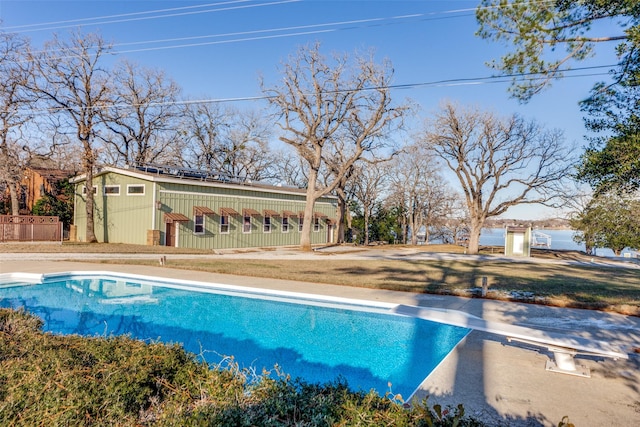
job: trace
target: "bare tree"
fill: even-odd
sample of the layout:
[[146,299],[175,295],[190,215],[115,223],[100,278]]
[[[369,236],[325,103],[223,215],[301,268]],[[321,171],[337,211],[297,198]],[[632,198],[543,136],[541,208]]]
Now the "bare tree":
[[[348,204],[354,199],[356,188],[356,176],[368,167],[388,161],[398,152],[394,147],[387,147],[390,153],[383,157],[379,151],[373,148],[366,153],[349,167],[345,169],[344,165],[349,162],[353,155],[354,142],[360,138],[361,128],[348,120],[345,127],[335,137],[330,139],[324,149],[323,161],[324,167],[320,172],[325,175],[324,185],[328,186],[333,181],[337,181],[334,191],[338,198],[338,218],[336,230],[337,243],[345,243],[345,227],[349,213]],[[370,205],[365,213],[365,219],[367,223],[374,205]],[[368,245],[368,234],[365,239]]]
[[450,192],[447,198],[444,207],[446,214],[435,225],[436,238],[440,238],[443,243],[456,244],[467,244],[469,232],[469,222],[466,204],[459,193]]
[[202,169],[210,171],[218,171],[220,168],[218,162],[218,149],[221,134],[225,125],[225,120],[224,113],[218,104],[196,103],[186,105],[184,113],[184,123],[182,126],[187,140],[186,153],[183,160],[188,166]]
[[392,106],[388,87],[393,73],[391,64],[386,61],[379,65],[374,62],[371,56],[356,56],[352,64],[346,56],[334,56],[331,64],[319,53],[319,44],[302,48],[283,67],[283,84],[268,89],[263,85],[263,90],[269,97],[270,104],[278,111],[280,119],[277,123],[283,131],[280,140],[295,148],[308,167],[308,178],[303,227],[300,244],[301,250],[311,250],[311,228],[314,205],[317,199],[334,191],[341,184],[339,179],[328,182],[323,186],[319,185],[318,176],[326,158],[331,157],[326,151],[332,148],[331,142],[346,133],[357,136],[350,141],[349,153],[334,175],[338,177],[346,175],[353,165],[367,153],[375,151],[386,142],[384,138],[393,127],[401,125],[406,108]]
[[12,215],[19,215],[18,186],[22,177],[24,154],[20,141],[22,127],[33,118],[27,108],[33,100],[27,92],[26,87],[29,77],[32,72],[31,64],[23,58],[29,44],[24,40],[14,35],[0,32],[0,182],[4,182],[8,188],[10,193]]
[[354,197],[361,205],[363,210],[364,228],[364,244],[369,245],[369,224],[375,208],[380,200],[383,193],[387,190],[387,186],[390,176],[390,165],[387,161],[377,163],[361,163],[353,175],[353,193]]
[[113,103],[100,110],[107,132],[99,134],[111,153],[116,152],[112,163],[130,165],[158,162],[169,145],[176,143],[176,119],[180,117],[181,110],[176,103],[180,90],[177,84],[165,76],[164,72],[143,68],[125,60],[113,71],[112,95]]
[[11,138],[3,136],[0,145],[0,161],[2,164],[0,167],[0,183],[5,184],[1,187],[8,189],[11,205],[11,215],[20,215],[19,190],[21,178],[24,167],[24,160],[21,154],[21,145],[12,140]]
[[274,157],[269,148],[268,142],[271,132],[269,126],[261,115],[255,111],[240,111],[233,109],[223,109],[217,104],[191,104],[186,108],[184,126],[188,142],[188,152],[185,161],[190,166],[214,172],[221,172],[235,178],[259,181],[275,178]]
[[269,139],[272,134],[271,126],[259,112],[253,110],[243,111],[228,109],[226,114],[228,119],[228,131],[224,136],[222,147],[223,158],[222,162],[225,168],[231,175],[257,181],[271,180],[276,176],[273,168],[274,156],[269,147]]
[[307,186],[308,178],[304,166],[304,160],[298,155],[287,150],[282,149],[274,152],[274,162],[273,166],[275,171],[276,179],[277,183],[295,187],[304,188]]
[[83,35],[77,31],[69,35],[69,40],[64,40],[55,35],[52,40],[46,43],[42,51],[31,53],[36,72],[33,87],[51,114],[58,117],[62,132],[74,135],[82,150],[82,168],[86,178],[86,241],[97,242],[94,230],[94,207],[93,178],[96,161],[95,140],[97,127],[101,124],[100,109],[111,103],[109,88],[109,71],[101,65],[102,57],[111,49],[98,34]]
[[445,215],[448,188],[431,153],[422,146],[417,144],[410,144],[392,160],[390,176],[391,188],[387,201],[387,205],[394,206],[403,214],[403,228],[404,232],[403,241],[407,241],[409,236],[413,245],[417,244],[417,236],[424,229],[426,242],[429,238],[429,228],[436,219]]
[[39,164],[46,168],[53,168],[79,172],[82,161],[82,150],[78,150],[75,135],[65,132],[61,123],[60,117],[48,114],[35,114],[33,122],[25,130],[23,138],[29,142],[22,147],[26,153],[29,165]]
[[334,191],[338,199],[337,208],[337,226],[335,231],[336,237],[336,242],[340,244],[345,242],[345,227],[349,213],[348,204],[353,199],[354,183],[353,179],[359,170],[358,162],[352,164],[351,167],[344,169],[343,165],[351,159],[352,155],[351,147],[352,143],[352,136],[345,135],[340,137],[331,139],[324,148],[323,165],[319,172],[319,180],[325,188],[333,182],[337,182]]
[[570,154],[570,147],[563,145],[563,137],[560,131],[547,131],[535,122],[528,122],[516,115],[503,119],[492,114],[474,109],[463,109],[451,103],[446,103],[429,124],[425,132],[425,143],[454,172],[460,183],[469,215],[470,229],[468,253],[478,254],[480,233],[486,219],[503,214],[511,207],[521,204],[538,204],[553,206],[561,199],[563,182],[569,178],[573,165]]
[[356,170],[355,164],[344,171],[341,167],[344,162],[344,151],[337,150],[332,152],[333,156],[325,160],[326,171],[320,172],[324,186],[330,185],[331,182],[338,181],[334,191],[338,199],[337,210],[337,226],[335,231],[336,237],[336,242],[340,244],[345,242],[345,224],[348,214],[348,204],[352,194],[352,186],[349,185]]

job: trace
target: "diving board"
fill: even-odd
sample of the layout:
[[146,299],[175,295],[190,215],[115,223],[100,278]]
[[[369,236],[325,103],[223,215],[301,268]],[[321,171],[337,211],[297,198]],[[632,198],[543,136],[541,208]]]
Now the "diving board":
[[389,310],[396,314],[447,324],[503,336],[510,342],[515,341],[546,348],[554,354],[554,360],[548,360],[545,368],[549,371],[585,377],[590,377],[590,371],[586,366],[576,365],[574,358],[577,354],[616,359],[629,359],[628,355],[610,344],[602,341],[550,332],[499,322],[486,320],[461,311],[445,309],[421,307],[400,304]]

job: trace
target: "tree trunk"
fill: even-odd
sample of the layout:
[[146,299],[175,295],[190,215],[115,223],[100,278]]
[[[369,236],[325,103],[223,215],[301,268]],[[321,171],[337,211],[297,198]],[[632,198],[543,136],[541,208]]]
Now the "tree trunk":
[[337,231],[336,230],[337,237],[336,241],[339,245],[345,243],[345,221],[347,209],[346,203],[346,199],[343,191],[337,191],[338,201],[338,212]]
[[407,244],[408,240],[408,222],[406,218],[406,217],[403,216],[402,229],[402,244]]
[[14,216],[18,216],[19,214],[19,206],[18,189],[19,183],[10,182],[8,185],[10,193],[11,207],[12,215]]
[[[92,158],[93,154],[91,151],[90,157],[85,158],[86,180],[85,184],[86,192],[86,239],[88,243],[96,243],[97,239],[95,235],[94,214],[94,209],[95,203],[93,189],[93,163]],[[88,154],[84,155],[88,157]]]
[[366,247],[369,243],[369,218],[368,209],[364,209],[364,244]]
[[467,254],[479,254],[479,240],[482,228],[482,221],[476,221],[472,220],[470,230],[468,243]]
[[418,223],[415,212],[411,216],[411,225],[410,223],[411,231],[411,245],[417,245],[417,231],[418,233],[417,226]]
[[349,237],[351,242],[353,242],[353,241],[352,218],[350,213],[347,209],[347,212],[345,212],[345,234],[347,230],[348,232],[349,230]]
[[300,241],[300,251],[312,251],[311,240],[311,235],[313,216],[313,212],[316,199],[315,190],[318,175],[317,170],[311,169],[308,178],[308,183],[306,195],[306,201],[303,222],[303,226]]
[[313,211],[314,203],[313,196],[310,196],[308,191],[307,194],[307,201],[305,207],[302,232],[301,231],[300,246],[300,250],[308,252],[312,251],[311,240],[311,233],[313,217]]

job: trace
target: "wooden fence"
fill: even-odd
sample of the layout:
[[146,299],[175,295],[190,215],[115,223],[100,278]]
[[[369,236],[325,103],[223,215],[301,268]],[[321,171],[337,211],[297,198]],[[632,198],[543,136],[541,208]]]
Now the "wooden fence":
[[0,242],[62,242],[63,231],[62,228],[63,224],[57,216],[22,216],[0,215]]

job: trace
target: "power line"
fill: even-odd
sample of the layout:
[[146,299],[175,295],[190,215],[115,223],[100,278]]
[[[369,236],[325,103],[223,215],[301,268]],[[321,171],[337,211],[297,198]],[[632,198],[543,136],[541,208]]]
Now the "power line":
[[[204,46],[235,43],[310,35],[366,28],[383,25],[395,25],[410,19],[420,18],[419,22],[442,19],[442,17],[436,17],[432,15],[451,14],[467,11],[467,9],[454,10],[437,12],[374,18],[295,26],[238,32],[167,39],[159,39],[144,41],[113,44],[109,47],[120,46],[131,46],[158,43],[163,43],[235,36],[249,35],[297,30],[310,30],[303,31],[286,32],[282,34],[260,35],[223,40],[217,40],[173,45],[109,51],[110,55],[119,55],[131,53],[136,53]],[[72,54],[53,58],[59,60],[76,56]],[[47,49],[48,54],[62,49]],[[33,51],[34,54],[45,52],[46,51]],[[462,17],[467,15],[458,15],[454,17]],[[345,28],[339,27],[349,25]]]
[[[82,18],[73,20],[59,21],[53,23],[35,24],[30,24],[18,26],[5,27],[4,30],[13,30],[17,29],[21,32],[47,31],[59,29],[76,27],[84,22],[84,25],[102,25],[156,19],[216,12],[267,6],[298,2],[302,0],[281,0],[265,3],[223,7],[212,9],[164,14],[153,16],[147,16],[131,18],[125,18],[129,16],[144,15],[161,12],[169,11],[173,11],[214,6],[224,6],[231,4],[249,2],[253,0],[237,0],[229,2],[213,3],[205,5],[191,6],[169,9],[162,9],[158,10],[106,16],[107,17],[89,18]],[[27,29],[30,27],[40,27],[45,25],[55,25],[48,27]],[[98,21],[101,19],[109,19],[105,21]],[[59,24],[70,24],[68,25],[57,25]]]
[[[448,79],[430,82],[403,84],[391,85],[387,88],[394,89],[408,89],[420,87],[439,86],[456,86],[468,84],[500,83],[510,81],[514,79],[522,79],[539,80],[547,78],[542,76],[545,74],[541,72],[533,73],[524,73],[490,76],[482,77],[464,78]],[[564,69],[557,72],[561,73],[584,71],[602,69],[610,69],[616,65],[598,65],[596,66],[590,66]],[[606,75],[609,73],[602,72],[597,73],[563,76],[558,76],[557,79]]]
[[148,11],[109,15],[99,17],[83,18],[59,21],[48,22],[44,23],[28,24],[6,27],[5,30],[8,29],[12,30],[33,27],[49,26],[73,23],[77,24],[78,23],[94,21],[104,19],[110,19],[117,18],[140,15],[173,11],[200,8],[225,4],[252,1],[250,0],[238,0],[234,1],[219,3],[212,3],[200,5],[179,7],[177,8],[161,9]]
[[[454,14],[468,11],[468,9],[453,10],[437,12],[373,18],[294,26],[227,33],[165,39],[161,39],[113,44],[111,47],[128,46],[174,42],[238,36],[250,36],[231,39],[178,44],[166,46],[146,47],[131,49],[109,51],[111,55],[116,55],[174,49],[234,43],[309,35],[351,30],[384,25],[397,25],[407,20],[419,18],[418,22],[452,18],[451,16],[444,18],[436,15]],[[284,34],[258,35],[268,33],[277,33],[284,31]],[[71,56],[62,56],[55,59],[63,59]],[[469,15],[458,15],[453,17],[463,17]],[[56,50],[49,49],[48,52],[55,52]],[[39,53],[44,51],[36,51],[33,53]]]
[[[449,87],[505,83],[512,81],[515,78],[520,78],[532,80],[537,80],[544,79],[541,73],[524,73],[518,74],[465,78],[446,79],[427,82],[423,82],[372,87],[361,89],[362,92],[380,90],[402,90],[422,88]],[[216,104],[237,102],[258,101],[267,100],[275,97],[270,95],[223,98],[214,98],[191,100],[185,100],[140,104],[111,104],[94,107],[97,109],[103,109],[113,107],[135,107],[143,105],[150,107],[207,104]],[[600,65],[598,66],[592,66],[561,70],[560,73],[595,70],[614,67],[614,65]],[[604,72],[588,73],[574,75],[563,75],[557,79],[588,77],[603,76],[609,74]],[[67,109],[62,107],[32,110],[33,113],[50,113]],[[353,89],[346,89],[330,92],[333,93],[343,93],[353,91]]]
[[[199,42],[174,45],[122,50],[118,50],[110,52],[117,55],[131,53],[135,53],[171,49],[177,49],[202,46],[233,43],[291,37],[334,32],[338,31],[351,30],[355,28],[361,28],[370,27],[373,22],[377,25],[384,21],[400,21],[425,15],[423,14],[414,14],[401,16],[345,21],[321,24],[312,24],[303,26],[285,27],[273,29],[258,30],[214,35],[184,38],[130,43],[113,45],[116,46],[157,43],[199,39],[248,35],[274,32],[298,30],[304,30],[309,29],[309,31],[302,31],[286,32],[283,34],[277,34],[247,37],[243,37],[232,39]],[[325,27],[333,27],[354,24],[361,24],[355,27],[345,28],[321,28]]]
[[[117,44],[113,46],[131,46],[158,43],[169,43],[214,38],[237,37],[233,39],[208,41],[114,51],[107,52],[116,55],[168,49],[175,49],[207,45],[232,43],[333,32],[373,26],[398,24],[410,19],[424,21],[464,16],[477,9],[467,8],[406,15],[361,19],[275,28],[198,36],[152,40]],[[191,14],[211,12],[212,10],[194,10],[214,6],[222,6],[228,9],[217,9],[213,11],[273,5],[296,2],[301,0],[279,0],[266,3],[253,4],[251,0],[235,0],[223,2],[131,13],[54,22],[42,24],[33,24],[9,28],[31,27],[93,21],[107,19],[106,23],[113,23],[113,19],[128,18],[120,22],[142,19],[151,19]],[[392,85],[384,88],[371,88],[367,90],[386,89],[400,90],[427,87],[439,87],[501,83],[516,78],[537,80],[536,74],[519,74],[442,80],[438,81]],[[179,101],[175,104],[251,101],[268,99],[268,96],[255,96],[218,99],[207,99],[195,101]],[[608,65],[564,70],[563,72],[612,67]],[[565,76],[563,77],[580,77],[604,75],[604,73]],[[156,16],[141,16],[139,15],[160,14]],[[268,34],[282,32],[284,34]]]
[[[345,21],[340,21],[328,23],[314,24],[266,29],[235,32],[209,35],[185,37],[166,39],[159,39],[147,41],[122,43],[117,43],[113,45],[114,47],[156,43],[166,43],[170,42],[194,40],[210,38],[218,38],[266,33],[286,31],[294,31],[312,29],[334,26],[349,25],[376,22],[387,20],[398,20],[422,16],[422,14],[414,14],[410,15],[389,17],[364,19]],[[129,51],[124,51],[119,53],[126,53]],[[237,40],[231,40],[230,42]]]
[[[38,31],[74,27],[78,25],[100,25],[140,20],[157,19],[170,17],[222,11],[258,7],[300,2],[303,0],[280,0],[263,3],[243,5],[232,7],[227,6],[240,3],[251,3],[257,0],[232,0],[228,1],[170,8],[158,9],[146,11],[107,15],[102,16],[56,21],[41,23],[17,25],[4,27],[4,30],[13,30],[9,32]],[[478,8],[465,8],[463,9],[455,9],[429,13],[425,15],[444,14],[455,14],[465,12],[475,12]],[[530,0],[529,3],[546,3],[553,4],[554,0]],[[509,6],[494,5],[496,6],[483,7],[482,9],[495,9]],[[202,9],[208,7],[217,7],[224,6],[224,8],[194,11],[194,9]],[[130,17],[139,17],[137,18],[118,20],[121,18],[128,18]],[[161,14],[157,16],[144,16],[142,15]],[[190,11],[183,13],[174,13],[186,10]],[[164,14],[168,12],[172,12],[169,14]]]

